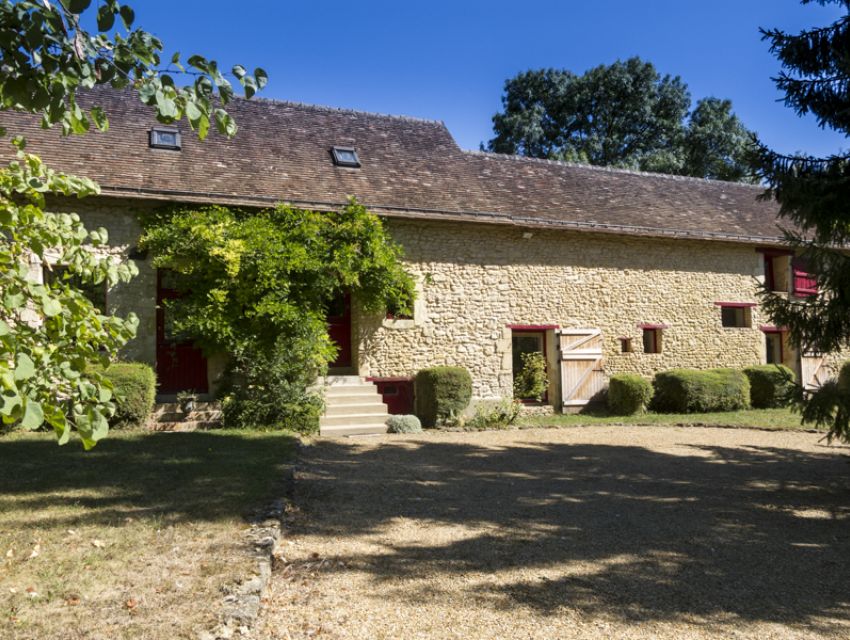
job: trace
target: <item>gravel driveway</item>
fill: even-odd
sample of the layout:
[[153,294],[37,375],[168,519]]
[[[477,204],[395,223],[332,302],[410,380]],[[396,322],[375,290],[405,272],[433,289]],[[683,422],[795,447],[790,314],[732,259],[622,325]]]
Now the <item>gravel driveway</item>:
[[463,639],[658,638],[850,638],[850,449],[818,442],[818,434],[672,427],[591,427],[583,428],[475,433],[426,433],[422,435],[318,441],[306,450],[296,481],[291,527],[260,631],[260,638]]

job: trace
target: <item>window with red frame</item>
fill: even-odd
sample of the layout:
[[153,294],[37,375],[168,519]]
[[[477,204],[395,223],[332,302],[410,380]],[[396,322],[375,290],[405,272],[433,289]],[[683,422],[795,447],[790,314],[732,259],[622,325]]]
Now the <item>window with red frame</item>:
[[792,259],[793,287],[793,294],[801,297],[817,295],[818,289],[817,278],[813,275],[809,264],[805,259],[799,257]]

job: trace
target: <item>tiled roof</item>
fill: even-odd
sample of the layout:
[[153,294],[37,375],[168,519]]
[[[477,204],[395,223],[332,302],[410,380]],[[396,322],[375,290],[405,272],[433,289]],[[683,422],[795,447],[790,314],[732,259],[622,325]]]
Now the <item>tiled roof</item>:
[[[0,125],[28,138],[28,150],[42,156],[53,168],[94,178],[106,194],[172,200],[258,205],[281,201],[319,208],[336,207],[352,195],[378,213],[386,215],[479,220],[496,223],[583,228],[629,234],[676,235],[750,241],[774,241],[779,235],[775,203],[757,201],[761,187],[612,169],[461,150],[442,122],[266,100],[236,100],[227,107],[239,125],[238,135],[230,141],[213,132],[204,143],[197,140],[184,122],[179,123],[183,144],[181,152],[148,148],[148,131],[157,124],[150,110],[131,94],[100,90],[80,101],[102,105],[110,118],[109,132],[62,138],[58,130],[41,130],[35,117],[0,111]],[[355,147],[363,165],[359,168],[336,167],[329,152],[333,145]],[[0,157],[11,157],[11,147],[0,148]]]

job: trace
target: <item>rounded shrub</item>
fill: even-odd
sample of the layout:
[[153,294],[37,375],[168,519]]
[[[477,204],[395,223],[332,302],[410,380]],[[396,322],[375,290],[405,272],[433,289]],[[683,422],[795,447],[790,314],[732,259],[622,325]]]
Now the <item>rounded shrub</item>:
[[618,374],[610,378],[607,398],[607,405],[609,412],[613,415],[632,415],[644,411],[651,401],[653,390],[650,381],[638,375],[632,374]]
[[677,369],[658,373],[653,380],[654,394],[650,407],[656,411],[666,413],[697,413],[742,410],[750,407],[750,383],[743,371],[730,369],[694,370],[686,369]]
[[461,367],[442,366],[423,369],[417,373],[414,384],[415,390],[415,412],[425,427],[432,427],[443,424],[451,418],[460,414],[465,410],[471,400],[472,388],[472,381],[469,372]]
[[112,364],[102,372],[105,377],[110,380],[113,386],[113,398],[116,405],[116,412],[110,420],[110,425],[117,427],[140,427],[146,424],[152,412],[155,400],[156,390],[156,379],[153,369],[147,364],[130,362],[124,363],[119,363]]
[[422,427],[419,419],[414,415],[391,415],[387,421],[388,431],[390,433],[418,433],[422,431]]
[[794,375],[790,368],[783,365],[768,364],[748,367],[743,370],[749,380],[751,389],[751,403],[754,408],[773,408],[785,406],[789,404],[794,385]]

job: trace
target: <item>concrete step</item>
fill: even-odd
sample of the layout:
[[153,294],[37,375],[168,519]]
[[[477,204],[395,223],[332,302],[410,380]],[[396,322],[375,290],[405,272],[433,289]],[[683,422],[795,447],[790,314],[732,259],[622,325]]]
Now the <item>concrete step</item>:
[[388,413],[387,405],[381,402],[379,398],[376,398],[368,403],[363,402],[359,403],[339,403],[335,402],[326,404],[325,416],[338,416],[371,414],[384,415]]
[[326,397],[351,396],[374,395],[379,396],[376,385],[369,383],[364,383],[357,385],[337,385],[324,387],[324,392]]
[[389,418],[389,414],[366,413],[362,414],[332,415],[325,415],[320,418],[320,426],[322,430],[326,427],[343,426],[352,426],[382,424]]
[[372,435],[383,434],[387,432],[387,428],[385,424],[375,424],[367,424],[352,426],[338,426],[322,427],[320,434],[326,437],[340,437],[358,435]]

